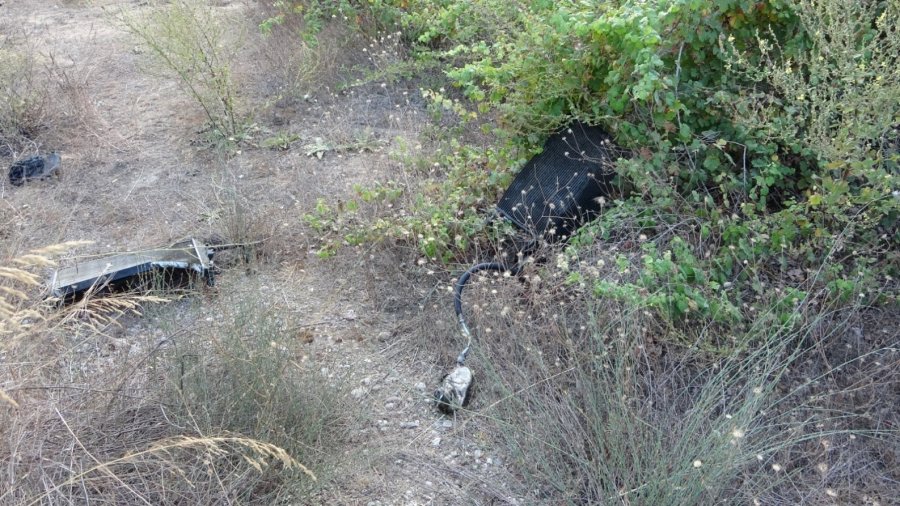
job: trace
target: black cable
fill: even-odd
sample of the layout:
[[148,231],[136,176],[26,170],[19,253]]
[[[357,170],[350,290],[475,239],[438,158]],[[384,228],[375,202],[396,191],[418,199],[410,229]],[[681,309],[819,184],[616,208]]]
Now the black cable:
[[498,271],[513,270],[498,262],[486,262],[484,263],[476,264],[463,273],[457,281],[454,288],[454,306],[457,317],[461,317],[462,313],[461,298],[462,292],[466,284],[472,275],[483,270],[493,270]]
[[462,292],[466,284],[473,274],[485,270],[508,271],[513,275],[517,274],[522,270],[518,264],[511,267],[498,262],[485,262],[473,266],[463,273],[457,281],[454,288],[454,307],[460,330],[463,335],[467,340],[467,345],[457,358],[457,365],[463,365],[471,345],[472,337],[465,320],[462,310]]

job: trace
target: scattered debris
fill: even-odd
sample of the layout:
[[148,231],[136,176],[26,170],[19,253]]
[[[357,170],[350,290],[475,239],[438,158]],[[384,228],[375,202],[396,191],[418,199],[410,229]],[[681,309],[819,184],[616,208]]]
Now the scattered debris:
[[[497,206],[498,214],[515,225],[528,236],[521,244],[513,246],[522,253],[531,252],[541,238],[551,241],[566,240],[570,234],[601,209],[605,197],[609,194],[614,176],[614,164],[622,153],[612,142],[609,134],[599,127],[574,122],[550,137],[544,145],[541,153],[529,160],[507,189]],[[467,344],[458,356],[455,369],[445,376],[433,395],[435,406],[445,414],[450,415],[470,402],[474,377],[471,369],[463,365],[474,341],[462,311],[462,292],[467,282],[475,272],[490,270],[517,275],[521,272],[521,263],[510,264],[499,260],[475,264],[459,277],[454,287],[454,307],[460,332]]]
[[308,329],[304,329],[299,332],[298,337],[300,341],[305,344],[309,344],[313,342],[315,338],[314,332]]
[[58,168],[62,159],[58,153],[54,152],[45,157],[41,156],[35,156],[16,162],[9,168],[8,177],[11,184],[15,186],[22,186],[26,181],[33,180],[42,180],[54,175],[59,178]]
[[[212,255],[213,250],[200,241],[192,238],[174,244],[167,248],[118,254],[78,263],[72,266],[55,270],[50,281],[51,295],[61,298],[71,298],[82,294],[93,287],[107,287],[111,285],[119,285],[131,286],[143,280],[142,276],[152,271],[159,271],[170,274],[188,274],[195,273],[203,277],[209,285],[213,285]],[[160,279],[172,281],[173,276],[164,276]]]

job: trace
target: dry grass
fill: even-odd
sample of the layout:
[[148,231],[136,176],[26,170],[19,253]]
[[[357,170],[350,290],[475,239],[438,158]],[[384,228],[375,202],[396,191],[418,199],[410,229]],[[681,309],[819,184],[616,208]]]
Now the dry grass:
[[[0,270],[0,390],[1,461],[9,471],[0,499],[3,504],[78,502],[121,504],[158,504],[184,502],[199,504],[235,502],[268,504],[275,500],[300,500],[314,490],[318,476],[332,465],[329,455],[342,436],[343,418],[353,411],[340,404],[341,395],[332,387],[316,385],[292,362],[291,341],[280,334],[286,331],[254,301],[233,301],[237,306],[208,334],[193,326],[170,331],[161,340],[150,336],[118,350],[115,333],[124,331],[124,320],[134,319],[149,303],[165,301],[153,295],[126,294],[115,297],[89,297],[64,308],[39,299],[43,276],[36,269],[52,265],[52,258],[81,244],[69,243],[31,252],[5,261]],[[162,308],[153,311],[155,326],[166,327],[171,316]]]
[[[694,346],[673,344],[709,342],[705,333],[723,331],[711,327],[678,329],[662,323],[648,308],[590,298],[556,274],[556,265],[528,266],[524,283],[496,275],[482,276],[467,289],[465,305],[480,339],[469,361],[478,375],[478,398],[461,417],[495,434],[514,456],[538,504],[709,504],[722,501],[764,504],[821,504],[838,499],[855,504],[887,504],[899,493],[896,460],[900,457],[900,420],[893,408],[900,383],[897,319],[888,309],[801,306],[791,323],[778,325],[764,309],[747,329],[728,329],[751,347],[719,348],[712,354]],[[450,348],[444,355],[451,358],[459,350]],[[554,259],[552,249],[541,256]]]
[[94,157],[98,152],[116,148],[123,139],[116,129],[112,129],[98,109],[91,87],[99,82],[103,72],[95,31],[90,32],[90,54],[73,56],[67,48],[56,51],[46,50],[45,41],[53,36],[53,32],[44,25],[32,23],[12,24],[12,17],[4,17],[0,23],[0,88],[0,155],[14,160],[35,154],[52,151],[64,151],[64,167],[70,165],[69,153],[75,149],[91,151]]
[[[281,103],[278,107],[298,105],[303,101],[314,97],[323,98],[323,92],[334,91],[353,75],[356,67],[365,61],[364,42],[363,36],[342,22],[327,23],[316,33],[308,32],[302,16],[284,16],[282,23],[272,24],[252,50],[253,58],[256,63],[251,70],[254,75],[253,81],[263,88],[264,95]],[[255,21],[262,22],[278,14],[278,8],[271,2],[260,1],[255,4],[252,10]]]
[[34,145],[48,126],[49,100],[50,88],[41,76],[39,58],[35,49],[29,42],[34,35],[23,28],[16,27],[6,19],[1,19],[0,24],[0,156],[12,155],[14,158],[24,151],[34,149]]
[[31,302],[43,286],[43,277],[34,270],[55,265],[53,257],[72,249],[87,244],[82,241],[74,241],[31,251],[7,260],[0,268],[0,334],[7,345],[13,345],[21,338],[22,334],[30,331],[47,322],[46,316],[40,312],[39,303]]
[[[57,97],[39,140],[15,149],[36,151],[58,140],[65,164],[65,183],[48,182],[16,190],[0,183],[0,261],[3,292],[0,349],[0,504],[58,503],[185,504],[311,502],[310,494],[330,479],[355,410],[341,384],[322,384],[315,358],[302,362],[295,337],[281,315],[252,293],[232,298],[209,292],[161,304],[157,295],[90,296],[64,308],[39,298],[48,266],[38,261],[60,251],[41,251],[24,270],[12,261],[30,246],[73,237],[94,237],[97,251],[135,249],[169,241],[205,226],[231,243],[270,238],[272,225],[291,218],[279,210],[275,195],[282,193],[280,176],[308,177],[300,188],[303,192],[319,191],[318,179],[297,169],[276,173],[268,151],[241,158],[197,148],[188,142],[199,123],[167,82],[149,82],[133,68],[144,57],[124,35],[99,22],[99,9],[53,9],[17,3],[9,20],[18,23],[33,14],[55,30],[56,38],[40,37],[33,75]],[[301,260],[307,251],[303,242],[276,245]],[[301,232],[298,219],[278,237],[292,242]],[[64,46],[80,39],[91,49]],[[205,224],[197,210],[210,213]]]
[[232,67],[245,41],[244,25],[230,18],[225,12],[215,10],[205,2],[194,0],[177,0],[173,2],[151,2],[149,8],[139,11],[129,8],[121,8],[113,13],[118,21],[151,56],[147,71],[177,79],[184,93],[203,110],[214,138],[234,142],[245,133],[244,112],[239,101],[238,86],[233,77]]
[[86,150],[102,150],[115,149],[125,139],[116,129],[112,128],[97,108],[96,101],[91,92],[91,85],[96,82],[103,69],[96,56],[92,55],[83,58],[85,63],[63,62],[59,56],[49,53],[44,71],[45,77],[52,86],[54,100],[51,116],[48,120],[54,131],[47,142],[55,145],[66,144],[70,149],[81,143]]
[[[35,504],[47,501],[86,501],[115,504],[167,504],[185,501],[202,504],[208,504],[253,499],[247,492],[248,484],[254,474],[271,476],[273,471],[298,471],[314,482],[316,478],[312,472],[277,446],[245,437],[201,437],[177,436],[154,441],[145,449],[126,452],[122,457],[102,461],[86,448],[61,414],[60,422],[77,446],[90,459],[83,466],[93,461],[94,465],[83,470],[79,467],[58,476],[58,482],[36,497],[24,500],[23,504]],[[150,418],[146,422],[163,420]]]

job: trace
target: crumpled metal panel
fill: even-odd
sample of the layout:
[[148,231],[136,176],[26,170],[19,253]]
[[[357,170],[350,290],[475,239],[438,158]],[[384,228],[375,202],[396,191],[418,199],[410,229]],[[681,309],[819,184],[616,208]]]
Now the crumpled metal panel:
[[188,239],[166,248],[117,254],[77,263],[71,266],[56,270],[50,280],[50,292],[53,296],[61,298],[76,296],[94,287],[124,281],[154,270],[176,269],[195,272],[212,282],[212,250],[196,239]]

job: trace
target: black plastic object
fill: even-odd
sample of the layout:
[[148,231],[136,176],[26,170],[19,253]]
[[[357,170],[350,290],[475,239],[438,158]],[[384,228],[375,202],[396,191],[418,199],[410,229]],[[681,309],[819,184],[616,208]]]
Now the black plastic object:
[[44,179],[54,174],[58,175],[57,170],[61,162],[61,158],[55,151],[46,157],[36,156],[17,162],[9,168],[8,177],[11,184],[15,186],[22,186],[26,181]]
[[504,194],[497,207],[503,216],[535,237],[542,236],[549,240],[564,238],[600,209],[599,198],[609,193],[609,186],[614,174],[612,168],[620,153],[606,132],[598,127],[575,122],[552,135],[546,142],[541,153],[528,161]]

